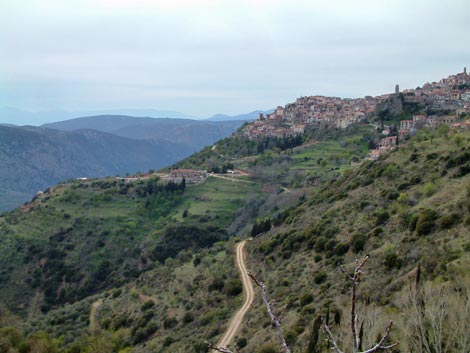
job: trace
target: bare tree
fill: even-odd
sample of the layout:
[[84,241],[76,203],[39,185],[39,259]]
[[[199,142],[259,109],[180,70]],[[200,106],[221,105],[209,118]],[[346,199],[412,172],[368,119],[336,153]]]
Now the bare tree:
[[[356,290],[362,274],[362,268],[370,258],[367,256],[361,261],[356,260],[356,266],[352,275],[348,274],[341,266],[340,271],[351,281],[351,329],[353,341],[353,346],[352,353],[374,353],[381,350],[389,350],[397,345],[397,343],[387,344],[393,324],[391,320],[386,328],[385,333],[371,348],[362,351],[360,347],[362,346],[362,325],[358,331],[358,319],[356,305],[357,300],[356,295]],[[271,320],[276,329],[281,346],[281,352],[286,353],[292,353],[286,342],[281,325],[281,320],[274,311],[274,302],[268,298],[266,285],[251,273],[247,273],[261,289],[261,295]],[[328,325],[328,321],[322,324],[323,331],[336,353],[347,353],[340,349]],[[226,348],[215,346],[209,343],[209,348],[215,351],[223,353],[235,353]],[[321,324],[321,316],[315,319],[314,327]],[[312,345],[315,345],[317,338],[312,338]],[[314,347],[308,347],[308,351],[314,351]],[[236,353],[239,353],[237,348]]]
[[406,295],[404,308],[405,330],[404,334],[408,350],[419,353],[437,353],[458,352],[467,353],[470,349],[470,338],[468,334],[468,325],[470,321],[470,289],[468,284],[453,286],[448,284],[432,285],[428,283],[423,286],[409,286]]
[[[350,282],[351,286],[351,312],[350,325],[353,343],[352,348],[352,353],[359,353],[362,345],[362,336],[358,329],[358,318],[356,306],[357,302],[356,293],[357,287],[361,279],[362,272],[362,268],[368,260],[370,256],[367,256],[361,261],[356,260],[356,266],[352,275],[348,274],[341,266],[340,271],[345,275]],[[387,343],[393,323],[391,320],[385,330],[385,333],[375,345],[368,349],[361,351],[361,353],[373,353],[382,350],[389,350],[398,344],[396,343],[386,345]],[[337,353],[345,353],[340,349],[327,323],[323,324],[323,330],[329,342]]]
[[287,353],[292,353],[287,345],[287,344],[282,331],[281,322],[280,318],[276,316],[274,308],[274,302],[268,299],[266,291],[266,285],[261,281],[257,277],[251,273],[247,275],[249,275],[260,288],[261,290],[262,299],[266,307],[271,320],[275,327],[280,341],[282,352]]

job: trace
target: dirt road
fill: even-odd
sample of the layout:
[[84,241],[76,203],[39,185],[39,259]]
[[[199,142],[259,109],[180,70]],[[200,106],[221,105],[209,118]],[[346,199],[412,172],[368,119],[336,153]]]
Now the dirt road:
[[92,305],[89,317],[89,329],[91,333],[95,333],[99,331],[99,326],[96,321],[97,312],[99,308],[102,303],[102,299],[98,299],[100,300],[95,301]]
[[244,260],[244,251],[246,240],[241,242],[236,245],[236,262],[241,275],[244,291],[245,299],[243,305],[235,315],[232,319],[226,331],[217,346],[220,347],[227,347],[231,343],[239,329],[242,323],[244,316],[249,309],[253,301],[254,295],[253,287],[250,279],[247,273]]

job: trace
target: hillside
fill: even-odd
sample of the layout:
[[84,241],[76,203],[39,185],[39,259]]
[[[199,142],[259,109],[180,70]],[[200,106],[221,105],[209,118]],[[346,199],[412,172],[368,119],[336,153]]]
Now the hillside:
[[0,209],[6,209],[28,200],[37,192],[45,189],[59,182],[70,178],[103,176],[112,175],[124,175],[128,173],[143,172],[168,165],[192,152],[188,147],[166,142],[134,140],[92,130],[82,130],[71,132],[63,132],[49,129],[32,127],[14,127],[0,126],[0,193],[2,197],[0,204]]
[[[25,208],[3,216],[1,223],[2,297],[10,313],[5,320],[10,323],[17,322],[16,315],[29,318],[25,327],[28,333],[41,329],[56,337],[63,335],[63,345],[71,349],[87,342],[101,343],[103,351],[112,351],[130,345],[137,352],[191,350],[204,353],[204,340],[216,341],[241,300],[241,288],[231,264],[234,244],[233,229],[240,234],[249,234],[250,228],[232,228],[239,216],[251,225],[256,217],[269,218],[272,228],[248,243],[248,267],[267,283],[269,294],[285,312],[283,323],[289,344],[297,350],[307,347],[311,333],[310,326],[315,313],[331,312],[337,323],[347,320],[347,303],[346,284],[337,269],[338,262],[350,269],[355,258],[369,254],[371,259],[361,286],[360,299],[374,304],[370,308],[379,318],[374,327],[391,318],[397,323],[391,337],[406,348],[406,330],[410,324],[404,312],[407,306],[406,283],[414,282],[419,265],[422,283],[459,283],[464,280],[469,261],[467,231],[470,215],[467,203],[469,185],[470,135],[465,133],[450,136],[423,130],[407,144],[375,161],[366,162],[308,190],[304,196],[294,196],[289,203],[275,202],[267,195],[257,198],[258,185],[209,177],[204,184],[187,187],[184,192],[159,193],[150,179],[131,184],[114,180],[79,181],[54,188],[50,194],[39,197]],[[240,352],[263,352],[277,343],[258,295],[237,340],[245,345]],[[240,211],[252,209],[252,215],[241,216]],[[177,238],[177,234],[188,234],[191,238]],[[341,332],[343,326],[334,327],[334,332]]]

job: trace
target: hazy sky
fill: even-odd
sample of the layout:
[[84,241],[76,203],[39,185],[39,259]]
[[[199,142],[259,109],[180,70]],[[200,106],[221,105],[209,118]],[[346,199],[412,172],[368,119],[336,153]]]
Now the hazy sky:
[[470,0],[319,0],[205,0],[0,0],[0,106],[11,106],[31,110],[48,110],[52,109],[81,110],[121,108],[152,108],[176,110],[199,116],[208,116],[215,113],[233,114],[283,105],[300,96],[317,94],[353,97],[391,92],[397,82],[403,88],[409,88],[462,71],[464,66],[470,66]]

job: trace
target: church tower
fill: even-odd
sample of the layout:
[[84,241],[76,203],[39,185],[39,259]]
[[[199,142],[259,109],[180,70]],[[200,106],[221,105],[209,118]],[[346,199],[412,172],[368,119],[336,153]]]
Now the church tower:
[[399,94],[399,86],[400,85],[396,84],[395,89],[395,94]]

